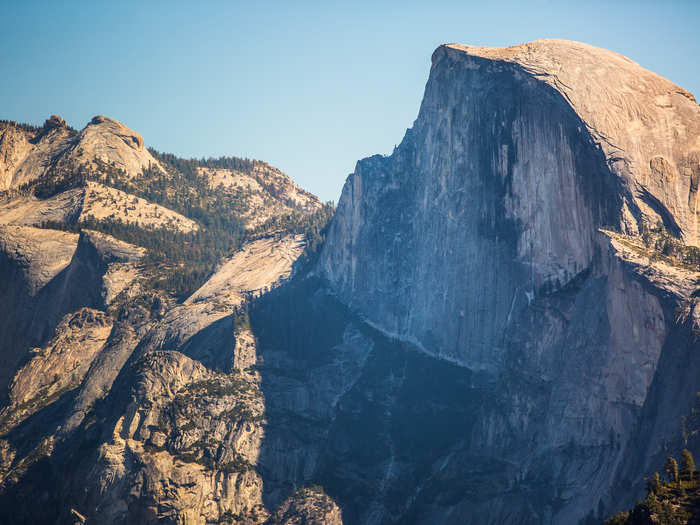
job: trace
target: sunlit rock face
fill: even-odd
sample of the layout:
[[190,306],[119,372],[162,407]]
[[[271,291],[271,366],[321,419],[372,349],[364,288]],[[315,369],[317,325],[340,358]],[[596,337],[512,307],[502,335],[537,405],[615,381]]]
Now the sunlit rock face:
[[[346,182],[318,268],[338,297],[380,331],[412,344],[429,355],[470,369],[472,385],[486,389],[496,406],[475,411],[471,435],[460,444],[463,455],[506,462],[486,477],[499,489],[484,490],[459,503],[424,502],[423,521],[465,523],[509,523],[538,522],[572,523],[611,504],[612,493],[631,479],[644,474],[654,453],[640,448],[634,431],[650,414],[649,404],[661,402],[655,390],[662,374],[669,374],[663,354],[686,327],[678,325],[675,309],[692,294],[694,272],[657,264],[633,254],[611,236],[609,229],[631,236],[659,222],[689,245],[697,244],[695,199],[700,129],[700,111],[691,94],[615,53],[572,42],[547,40],[504,49],[445,45],[436,50],[419,117],[391,156],[364,158]],[[682,392],[683,404],[663,408],[679,420],[694,392]],[[467,468],[468,460],[455,453],[452,464]],[[449,478],[447,463],[432,476]],[[541,504],[533,505],[525,493],[536,494]]]
[[[138,134],[110,117],[94,117],[80,132],[68,127],[63,119],[54,115],[41,127],[0,121],[0,523],[265,523],[274,511],[276,523],[341,523],[341,511],[320,487],[297,490],[274,459],[269,470],[282,470],[279,493],[274,493],[261,457],[268,459],[266,404],[258,364],[257,335],[251,331],[246,311],[249,300],[288,281],[308,243],[304,235],[266,226],[222,259],[191,296],[177,298],[157,284],[172,260],[154,266],[152,258],[164,246],[195,242],[194,233],[217,227],[188,208],[185,215],[166,207],[163,195],[143,195],[154,172],[163,185],[188,187],[186,202],[234,199],[237,205],[228,208],[248,231],[282,217],[310,215],[322,206],[317,197],[301,189],[283,172],[267,164],[228,159],[228,167],[200,167],[185,174],[169,162],[156,162]],[[326,408],[333,396],[325,395],[316,404]],[[314,458],[315,443],[306,443],[311,452],[298,456]],[[208,216],[216,223],[222,216],[214,210]],[[293,456],[288,447],[279,456]],[[157,239],[158,249],[148,243]]]
[[79,132],[68,127],[61,117],[52,115],[41,128],[18,128],[14,122],[0,122],[0,190],[19,187],[36,179],[49,175],[58,168],[76,169],[81,166],[85,169],[94,169],[100,163],[108,164],[122,171],[129,178],[136,176],[149,167],[161,169],[160,164],[153,158],[144,145],[143,139],[139,134],[113,119],[103,116],[96,116]]

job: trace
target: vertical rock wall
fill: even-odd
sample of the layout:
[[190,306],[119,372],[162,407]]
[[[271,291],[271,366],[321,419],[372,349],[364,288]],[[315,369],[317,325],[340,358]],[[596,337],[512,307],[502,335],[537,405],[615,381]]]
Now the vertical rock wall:
[[[640,445],[637,429],[653,425],[657,394],[649,394],[670,367],[658,365],[686,328],[678,324],[676,312],[693,291],[692,271],[657,264],[611,241],[609,230],[633,235],[658,222],[687,243],[695,244],[694,174],[700,112],[690,94],[619,55],[580,44],[561,41],[541,41],[505,49],[449,45],[437,49],[418,118],[392,156],[363,159],[346,182],[318,269],[341,300],[379,330],[434,357],[463,366],[474,388],[494,403],[468,415],[473,429],[422,486],[411,506],[423,522],[459,523],[495,523],[572,523],[619,503],[614,494],[634,497],[628,481],[646,475],[663,440],[651,438]],[[424,495],[432,483],[458,483],[446,465],[468,470],[474,456],[501,466],[492,472],[464,474],[481,488],[455,504]],[[680,411],[667,404],[664,409],[680,419]],[[695,393],[682,391],[674,397],[684,400]],[[676,178],[672,165],[687,166]],[[465,408],[472,403],[475,392],[464,399]]]

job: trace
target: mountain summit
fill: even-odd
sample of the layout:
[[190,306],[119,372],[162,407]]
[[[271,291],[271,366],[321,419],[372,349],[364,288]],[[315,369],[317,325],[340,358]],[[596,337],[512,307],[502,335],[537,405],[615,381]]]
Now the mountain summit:
[[68,127],[62,118],[54,115],[45,121],[44,127],[36,128],[25,126],[21,127],[8,122],[0,124],[0,157],[3,161],[0,171],[0,188],[6,189],[20,186],[44,176],[57,166],[69,166],[72,170],[80,167],[96,169],[99,163],[109,164],[124,172],[129,177],[134,177],[151,166],[160,167],[158,163],[145,148],[143,138],[138,134],[117,121],[103,116],[96,116],[79,132]]
[[662,77],[643,68],[622,55],[581,43],[548,39],[506,48],[493,48],[449,44],[438,48],[433,58],[436,62],[444,53],[457,63],[461,60],[471,64],[490,64],[519,69],[525,74],[550,87],[562,96],[584,124],[596,145],[602,150],[611,173],[617,177],[625,193],[621,226],[628,232],[638,232],[642,223],[654,225],[661,220],[688,244],[699,245],[697,193],[700,182],[700,108],[692,94]]

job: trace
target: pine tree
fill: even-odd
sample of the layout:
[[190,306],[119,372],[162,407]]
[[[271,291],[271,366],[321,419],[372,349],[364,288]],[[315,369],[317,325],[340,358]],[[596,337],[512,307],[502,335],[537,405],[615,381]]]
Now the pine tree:
[[679,482],[679,470],[677,461],[671,456],[669,456],[665,466],[665,470],[668,474],[671,480],[671,481]]
[[695,468],[694,459],[691,452],[687,449],[683,449],[682,454],[682,473],[687,475],[689,480],[692,481],[694,476]]
[[656,493],[661,485],[660,477],[658,472],[655,472],[651,479],[647,479],[647,489],[648,493]]

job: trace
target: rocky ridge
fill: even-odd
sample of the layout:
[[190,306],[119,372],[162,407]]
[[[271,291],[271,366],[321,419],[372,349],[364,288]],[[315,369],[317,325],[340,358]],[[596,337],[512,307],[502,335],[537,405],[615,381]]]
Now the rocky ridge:
[[[60,117],[51,117],[41,129],[3,122],[1,143],[4,192],[0,198],[0,261],[6,314],[0,324],[2,362],[0,424],[0,522],[93,521],[146,523],[171,519],[191,523],[263,523],[277,504],[263,501],[259,457],[266,419],[259,373],[254,370],[257,343],[247,321],[247,301],[285,281],[306,249],[307,235],[286,229],[280,216],[310,216],[321,207],[317,197],[302,191],[280,171],[260,162],[225,160],[251,172],[235,172],[254,181],[257,186],[196,194],[202,170],[190,179],[172,164],[154,159],[139,135],[112,119],[97,116],[80,133],[70,129]],[[190,200],[212,198],[223,200],[235,199],[224,208],[237,215],[230,219],[259,232],[222,259],[195,293],[185,300],[176,298],[163,278],[184,265],[156,252],[180,249],[176,243],[196,243],[201,236],[216,237],[216,215],[199,212]],[[169,178],[177,181],[176,193],[158,193],[147,199],[149,185],[162,185]],[[306,516],[325,515],[326,505],[316,508],[299,495]],[[189,216],[152,201],[152,197],[194,212]],[[43,493],[45,506],[37,509],[34,498]],[[234,170],[216,170],[222,178],[233,177]],[[276,230],[263,227],[274,219]],[[174,160],[186,169],[188,161]]]
[[199,228],[195,221],[165,207],[96,182],[88,181],[84,188],[71,189],[43,200],[32,194],[8,196],[5,204],[0,212],[0,223],[30,226],[38,226],[55,223],[64,224],[76,223],[81,224],[91,219],[99,221],[110,220],[117,220],[146,229],[167,228],[178,232],[189,233]]
[[159,163],[154,159],[145,147],[143,139],[140,135],[117,121],[103,116],[95,116],[82,131],[78,132],[68,127],[63,119],[54,115],[46,121],[42,128],[33,130],[19,128],[11,123],[0,124],[0,154],[4,160],[0,173],[1,189],[7,189],[31,182],[46,175],[57,166],[68,164],[75,168],[81,166],[94,169],[100,162],[105,162],[125,172],[128,177],[133,177],[141,173],[143,169],[153,166],[160,167]]
[[320,202],[317,197],[301,189],[281,171],[264,163],[257,163],[249,174],[233,169],[211,168],[198,168],[199,175],[206,179],[211,188],[227,188],[241,190],[251,194],[251,200],[249,208],[245,215],[250,229],[263,224],[272,217],[297,209],[310,213],[318,209]]

